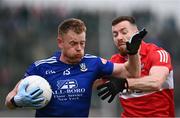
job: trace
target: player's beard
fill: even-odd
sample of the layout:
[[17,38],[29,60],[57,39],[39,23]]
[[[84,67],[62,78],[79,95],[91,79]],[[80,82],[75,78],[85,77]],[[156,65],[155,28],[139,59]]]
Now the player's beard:
[[78,54],[77,54],[70,56],[70,60],[72,64],[75,64],[80,62],[84,55],[84,53],[80,53]]
[[67,53],[69,52],[65,53],[64,51],[63,56],[64,58],[66,63],[69,64],[76,64],[80,62],[84,55],[84,53],[77,53],[79,54],[71,53]]
[[118,47],[119,53],[123,56],[127,56],[127,54],[126,45],[120,45],[122,46]]

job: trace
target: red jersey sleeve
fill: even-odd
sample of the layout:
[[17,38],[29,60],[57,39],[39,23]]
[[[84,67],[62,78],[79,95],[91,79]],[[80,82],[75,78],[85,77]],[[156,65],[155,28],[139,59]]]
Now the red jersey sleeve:
[[151,62],[151,66],[165,66],[169,68],[170,71],[172,69],[171,60],[170,54],[166,51],[162,49],[160,50],[153,51],[153,54],[152,52],[150,56]]
[[116,63],[122,63],[126,62],[125,58],[119,54],[114,54],[116,55],[113,55],[110,59],[111,62]]

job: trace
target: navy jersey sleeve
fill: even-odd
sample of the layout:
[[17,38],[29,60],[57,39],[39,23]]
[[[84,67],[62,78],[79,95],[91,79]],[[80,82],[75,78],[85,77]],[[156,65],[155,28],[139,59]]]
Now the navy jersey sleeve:
[[26,71],[23,77],[24,78],[31,75],[39,75],[39,73],[37,69],[37,68],[34,63],[30,65]]
[[111,62],[107,60],[102,58],[98,58],[98,76],[101,77],[107,75],[111,75],[113,71],[114,64]]

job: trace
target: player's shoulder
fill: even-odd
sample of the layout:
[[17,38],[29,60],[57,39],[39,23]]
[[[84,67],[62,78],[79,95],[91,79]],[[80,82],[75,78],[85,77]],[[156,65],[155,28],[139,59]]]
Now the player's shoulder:
[[163,48],[155,44],[151,43],[146,43],[146,49],[147,49],[149,53],[153,54],[154,53],[164,52],[169,54],[169,52]]
[[38,60],[33,63],[36,67],[41,65],[48,64],[52,64],[57,62],[57,57],[54,55],[48,58]]
[[115,54],[111,56],[111,60],[114,59],[124,58],[123,57],[123,56],[119,54]]
[[113,62],[118,63],[122,63],[126,61],[126,57],[123,56],[119,54],[115,54],[111,56],[110,61]]
[[148,55],[149,59],[154,60],[159,60],[161,62],[168,63],[168,60],[172,59],[171,58],[171,57],[170,53],[163,48],[151,43],[150,45],[149,43],[147,47],[148,51],[149,54]]
[[101,57],[89,54],[85,54],[83,58],[83,61],[88,62],[91,64],[96,63],[94,64],[98,64],[100,62],[104,63],[108,60],[101,58]]
[[85,54],[83,58],[86,59],[97,59],[98,57],[94,55],[89,54]]

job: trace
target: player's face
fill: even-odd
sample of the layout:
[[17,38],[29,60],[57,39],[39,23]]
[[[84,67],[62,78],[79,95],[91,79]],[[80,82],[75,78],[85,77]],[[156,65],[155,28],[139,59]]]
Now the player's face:
[[65,63],[71,64],[75,64],[81,61],[81,60],[84,55],[84,51],[86,39],[86,33],[84,32],[80,33],[82,34],[77,34],[74,32],[70,30],[71,31],[69,31],[61,37],[62,41],[57,43],[60,43],[58,44],[61,49],[62,54],[61,57]]
[[130,39],[133,34],[137,32],[137,27],[131,24],[127,21],[123,21],[114,26],[112,26],[113,39],[115,44],[119,51],[121,55],[125,56],[126,54],[127,56],[126,43],[129,39]]

